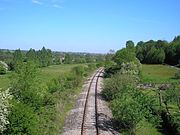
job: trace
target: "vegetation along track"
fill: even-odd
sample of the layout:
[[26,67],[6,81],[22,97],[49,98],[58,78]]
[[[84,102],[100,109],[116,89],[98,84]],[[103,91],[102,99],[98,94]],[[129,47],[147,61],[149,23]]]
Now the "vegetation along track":
[[70,112],[65,122],[65,126],[64,126],[62,135],[116,135],[118,134],[113,128],[111,119],[112,115],[110,110],[106,104],[106,102],[101,98],[100,94],[102,90],[102,86],[101,88],[103,78],[101,77],[103,74],[103,68],[100,68],[86,81],[83,87],[83,91],[80,94],[74,107]]

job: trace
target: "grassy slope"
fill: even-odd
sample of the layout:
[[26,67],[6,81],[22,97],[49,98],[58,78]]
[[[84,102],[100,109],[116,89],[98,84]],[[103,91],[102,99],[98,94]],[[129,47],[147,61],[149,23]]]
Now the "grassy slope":
[[145,121],[142,121],[141,124],[142,125],[140,129],[139,127],[136,132],[136,135],[162,135],[162,133],[158,132],[158,130],[152,126],[153,125]]
[[53,65],[48,67],[42,68],[39,76],[40,80],[44,81],[45,83],[49,81],[54,78],[56,78],[61,75],[61,74],[69,71],[74,67],[78,65],[81,65],[79,64],[66,64],[62,65]]
[[8,75],[9,77],[10,73],[8,73],[4,75],[0,75],[0,88],[6,89],[7,87],[8,89],[9,84],[9,80]]
[[[78,65],[79,64],[67,64],[65,65],[53,65],[48,67],[42,68],[39,70],[41,71],[39,76],[40,80],[46,83],[47,82],[54,78],[56,78],[61,75],[61,73],[67,72],[71,70],[74,67]],[[0,75],[0,88],[4,88],[5,89],[9,87],[9,80],[8,76],[12,73],[9,73],[5,75]]]
[[[174,79],[174,76],[177,71],[177,69],[172,68],[168,66],[162,65],[148,65],[144,64],[142,67],[142,82],[145,83],[172,83],[177,82],[175,83],[180,83],[180,79]],[[140,135],[146,133],[150,128],[153,133],[154,134],[160,134],[151,128],[152,127],[147,125],[149,124],[143,124],[147,126],[143,126],[137,133],[137,135]],[[152,90],[144,90],[142,91],[150,96],[157,97],[155,98],[157,103],[158,106],[159,102],[158,96],[156,92]],[[168,105],[169,110],[172,115],[174,113],[178,111],[177,105]],[[163,105],[164,107],[164,104]]]
[[168,66],[162,65],[148,65],[144,64],[143,66],[142,64],[142,82],[145,83],[167,83],[180,82],[180,80],[174,79],[174,76],[177,71],[177,69],[172,68]]

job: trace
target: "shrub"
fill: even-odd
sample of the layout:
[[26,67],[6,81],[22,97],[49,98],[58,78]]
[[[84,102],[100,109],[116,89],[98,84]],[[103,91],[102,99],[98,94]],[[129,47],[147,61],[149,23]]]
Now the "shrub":
[[38,119],[34,112],[33,108],[30,107],[25,104],[21,103],[22,102],[13,101],[12,105],[13,105],[11,109],[11,113],[9,115],[10,124],[8,125],[8,129],[7,131],[9,135],[20,135],[24,134],[29,135],[39,135],[40,133],[38,131]]
[[24,63],[21,65],[17,65],[16,71],[15,72],[11,77],[11,82],[12,88],[11,86],[10,92],[13,94],[14,98],[28,105],[36,108],[37,109],[41,106],[43,99],[43,98],[47,91],[47,87],[44,85],[42,85],[37,77],[38,74],[37,69],[37,68],[33,63],[29,62],[28,63]]
[[138,75],[140,75],[141,68],[141,64],[137,62],[136,63],[134,62],[129,62],[125,63],[122,63],[120,67],[121,67],[120,71],[122,75],[123,74]]
[[180,79],[180,71],[177,71],[175,74],[175,78],[178,79]]
[[122,91],[126,90],[124,88],[128,85],[133,85],[131,86],[135,85],[135,78],[129,75],[121,75],[121,73],[117,73],[117,74],[113,76],[109,79],[106,80],[104,84],[104,88],[102,94],[106,100],[111,100],[115,98],[117,94],[122,93]]
[[114,117],[118,122],[121,129],[130,130],[134,130],[138,122],[139,123],[144,117],[145,116],[141,114],[141,105],[129,95],[127,94],[124,95],[120,97],[122,98],[117,98],[113,100],[111,105],[112,111]]
[[115,119],[116,120],[117,120],[121,129],[127,131],[131,133],[135,133],[136,128],[137,130],[137,126],[143,119],[147,119],[150,122],[155,125],[158,125],[159,119],[153,115],[152,116],[153,107],[155,104],[154,99],[152,99],[148,97],[141,92],[139,91],[135,88],[127,85],[127,86],[124,87],[124,91],[121,91],[121,93],[117,94],[116,98],[111,101],[111,106],[113,115]]
[[84,67],[82,66],[77,66],[72,69],[72,73],[74,73],[74,74],[82,77],[84,75],[85,71]]
[[51,81],[47,83],[48,88],[48,92],[53,93],[59,90],[60,89],[60,85],[58,79],[52,79]]
[[9,124],[8,116],[9,114],[9,104],[8,99],[12,98],[11,97],[10,92],[9,94],[9,90],[6,90],[1,92],[0,90],[0,133],[2,133],[5,129],[6,131],[6,125]]
[[6,70],[0,63],[0,72],[1,76],[2,74],[6,74]]

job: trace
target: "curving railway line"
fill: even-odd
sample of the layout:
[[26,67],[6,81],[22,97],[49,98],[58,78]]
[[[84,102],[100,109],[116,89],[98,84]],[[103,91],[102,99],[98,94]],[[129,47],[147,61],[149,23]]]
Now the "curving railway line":
[[[64,128],[64,133],[63,131],[62,135],[108,135],[115,134],[113,135],[119,134],[113,130],[112,126],[109,125],[113,124],[111,122],[109,114],[111,115],[108,111],[107,113],[108,108],[101,99],[98,98],[100,93],[100,87],[102,80],[101,76],[103,75],[103,68],[100,68],[93,74],[91,78],[89,78],[85,85],[83,87],[84,90],[80,95],[76,103],[75,107],[71,111],[68,118],[66,120]],[[108,123],[105,122],[109,121],[108,122]]]

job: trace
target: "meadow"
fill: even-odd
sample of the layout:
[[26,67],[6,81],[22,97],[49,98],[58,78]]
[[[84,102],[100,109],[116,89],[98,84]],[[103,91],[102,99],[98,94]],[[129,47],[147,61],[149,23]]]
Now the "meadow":
[[[40,81],[44,82],[45,83],[46,83],[54,78],[56,78],[62,74],[63,73],[68,72],[74,67],[80,65],[86,65],[84,64],[63,64],[61,65],[52,65],[48,67],[40,68],[38,78],[39,76]],[[5,89],[7,89],[10,85],[10,81],[9,77],[11,74],[11,72],[8,72],[8,73],[4,75],[0,75],[0,88]]]
[[175,74],[178,70],[172,67],[165,65],[151,65],[143,64],[142,67],[142,82],[145,83],[180,83],[180,79],[175,79]]

